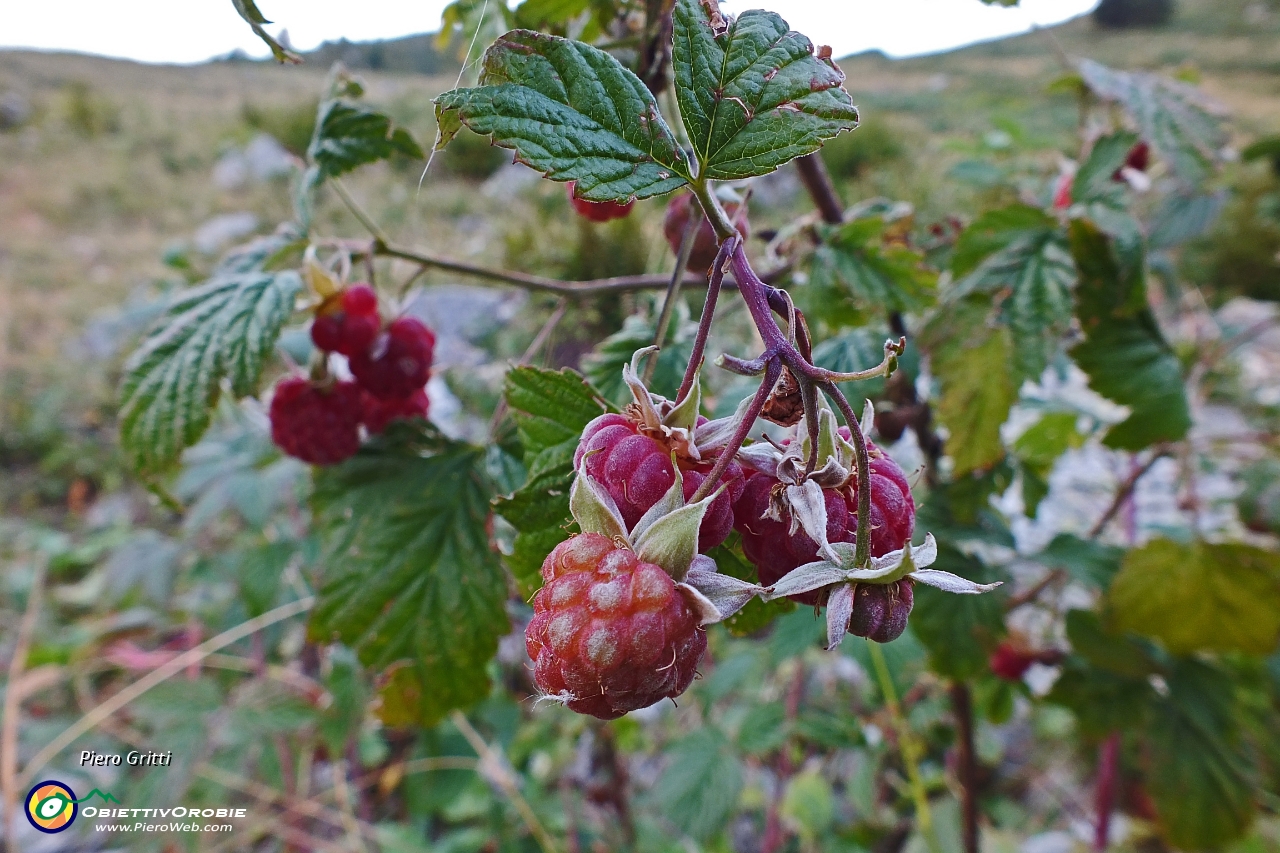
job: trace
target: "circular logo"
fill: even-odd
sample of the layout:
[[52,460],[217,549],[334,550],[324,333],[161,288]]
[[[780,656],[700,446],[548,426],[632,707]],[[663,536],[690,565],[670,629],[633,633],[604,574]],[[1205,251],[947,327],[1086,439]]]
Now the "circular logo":
[[28,793],[25,803],[25,811],[28,821],[37,829],[45,833],[58,833],[68,828],[74,821],[78,813],[75,794],[67,785],[57,781],[50,780],[36,784]]

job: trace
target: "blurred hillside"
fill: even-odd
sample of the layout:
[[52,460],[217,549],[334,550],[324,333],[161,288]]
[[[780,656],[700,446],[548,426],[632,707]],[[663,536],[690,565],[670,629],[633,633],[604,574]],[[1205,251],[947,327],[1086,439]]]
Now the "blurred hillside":
[[[458,65],[437,51],[429,35],[377,43],[324,45],[301,68],[229,60],[194,66],[155,66],[79,55],[0,51],[0,398],[0,466],[43,460],[59,436],[82,436],[86,447],[108,447],[116,363],[122,347],[141,328],[158,290],[197,279],[223,248],[290,216],[290,154],[304,150],[329,62],[339,59],[363,71],[370,101],[386,109],[425,143],[434,135],[430,97],[453,84]],[[965,208],[966,199],[988,191],[990,170],[1025,153],[1051,172],[1054,156],[1074,154],[1077,107],[1072,93],[1044,94],[1082,56],[1118,67],[1158,70],[1198,82],[1234,116],[1239,148],[1255,136],[1280,132],[1280,1],[1182,0],[1172,24],[1157,31],[1102,32],[1086,17],[1054,28],[928,57],[897,61],[867,53],[841,61],[864,117],[863,128],[828,148],[848,202],[878,194],[910,200],[925,217]],[[398,240],[492,265],[561,264],[552,229],[564,230],[563,246],[580,239],[573,222],[548,214],[564,204],[559,186],[524,192],[530,177],[515,170],[475,190],[504,156],[459,142],[442,158],[419,194],[420,163],[381,164],[351,177],[350,189]],[[108,462],[74,444],[53,462],[41,461],[40,486],[62,494],[69,478],[98,475]],[[752,218],[766,228],[798,202],[795,181],[785,173],[757,192]],[[320,213],[321,233],[352,236],[362,229],[339,204],[327,204]],[[645,202],[636,220],[647,243],[657,246],[661,202]],[[0,504],[19,494],[38,503],[44,499],[11,480],[0,492]],[[640,247],[640,255],[660,264],[663,254]],[[573,275],[564,265],[547,271]]]

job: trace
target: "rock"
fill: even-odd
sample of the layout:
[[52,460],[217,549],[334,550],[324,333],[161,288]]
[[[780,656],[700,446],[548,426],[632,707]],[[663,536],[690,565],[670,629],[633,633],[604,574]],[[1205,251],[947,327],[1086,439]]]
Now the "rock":
[[258,219],[253,213],[242,211],[213,217],[199,226],[193,236],[193,242],[196,249],[206,255],[215,254],[235,240],[253,233],[258,227]]
[[260,133],[245,148],[243,154],[249,176],[256,182],[264,182],[278,177],[289,176],[298,164],[297,159],[272,136],[266,133]]
[[6,130],[19,127],[27,122],[31,116],[32,110],[30,104],[22,95],[15,91],[8,91],[0,95],[0,130]]

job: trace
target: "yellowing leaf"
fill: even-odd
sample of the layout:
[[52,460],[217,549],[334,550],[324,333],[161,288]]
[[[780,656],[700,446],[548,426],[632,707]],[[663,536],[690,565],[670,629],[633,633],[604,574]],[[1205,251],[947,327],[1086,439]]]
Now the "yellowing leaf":
[[1157,540],[1127,555],[1106,599],[1108,615],[1114,627],[1158,639],[1175,655],[1200,651],[1239,651],[1254,654],[1269,654],[1280,639],[1280,554],[1241,544],[1182,544],[1167,540]]

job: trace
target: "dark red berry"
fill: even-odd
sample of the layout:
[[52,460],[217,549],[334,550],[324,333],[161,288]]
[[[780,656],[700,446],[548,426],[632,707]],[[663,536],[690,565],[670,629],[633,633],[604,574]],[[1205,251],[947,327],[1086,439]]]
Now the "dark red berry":
[[367,350],[376,338],[381,327],[381,319],[378,313],[376,292],[367,284],[354,284],[344,289],[341,294],[327,301],[321,308],[312,324],[311,337],[317,347],[328,352],[337,352],[350,357]]
[[[799,526],[792,534],[790,517],[781,496],[784,484],[770,476],[754,472],[747,480],[742,495],[734,504],[735,528],[741,533],[744,553],[756,567],[760,583],[772,585],[798,566],[817,560],[818,545]],[[868,441],[871,486],[870,547],[872,556],[880,556],[901,548],[909,541],[914,529],[915,507],[905,473],[892,459]],[[858,485],[851,479],[844,489],[823,489],[827,518],[827,537],[829,542],[852,542],[856,539]],[[813,605],[820,602],[820,591],[793,596],[796,601]],[[778,519],[769,518],[771,504],[780,508]]]
[[361,387],[374,396],[384,399],[407,398],[422,388],[430,377],[435,337],[424,324],[412,317],[402,317],[392,322],[367,350],[358,353],[350,358],[350,367]]
[[[628,528],[633,527],[640,519],[675,483],[675,473],[670,448],[662,442],[641,432],[636,422],[623,414],[605,414],[590,422],[584,430],[575,454],[575,469],[585,457],[587,473],[606,489],[617,505]],[[732,461],[720,481],[729,485],[711,502],[699,530],[698,551],[704,551],[722,543],[734,525],[733,503],[741,494],[743,487],[743,470],[737,462]],[[694,461],[677,457],[683,480],[683,491],[686,499],[690,498],[710,473],[714,460]]]
[[534,680],[544,693],[564,701],[570,709],[606,720],[684,693],[694,677],[698,662],[707,645],[696,615],[667,573],[658,566],[643,562],[633,553],[600,534],[579,534],[559,544],[544,561],[541,571],[544,585],[533,599],[534,615],[526,630],[526,648],[534,664]]
[[[678,255],[686,228],[691,216],[697,215],[702,221],[696,234],[688,265],[689,270],[701,273],[710,269],[718,253],[719,243],[713,228],[692,194],[682,193],[672,198],[667,207],[663,225],[663,231],[673,253]],[[736,219],[737,227],[744,239],[750,235],[750,226],[745,213],[741,217],[737,216],[739,205],[731,202],[724,205],[725,211],[731,221]]]
[[1020,681],[1025,673],[1037,660],[1037,655],[1006,640],[1000,643],[990,657],[989,666],[994,675],[1002,679],[1010,681]]
[[569,197],[574,210],[581,216],[593,222],[604,222],[628,216],[634,204],[634,200],[621,203],[612,201],[598,202],[577,197],[575,193],[575,182],[569,182],[567,186]]
[[904,632],[914,601],[912,580],[904,578],[890,584],[857,584],[854,593],[855,599],[848,630],[853,635],[865,637],[875,642],[886,643],[896,639]]
[[360,438],[359,433],[361,397],[359,388],[353,382],[339,381],[328,387],[318,386],[300,375],[282,379],[275,388],[270,407],[270,417],[273,441],[286,453],[313,465],[331,465],[353,456],[359,449]]
[[420,389],[407,398],[386,400],[374,396],[366,392],[362,392],[362,422],[371,434],[382,433],[390,422],[397,420],[426,419],[429,411],[429,400],[425,389]]
[[1150,163],[1150,149],[1146,141],[1139,141],[1130,150],[1122,167],[1114,172],[1111,178],[1119,183],[1125,180],[1121,171],[1125,168],[1130,168],[1140,172],[1146,172]]

